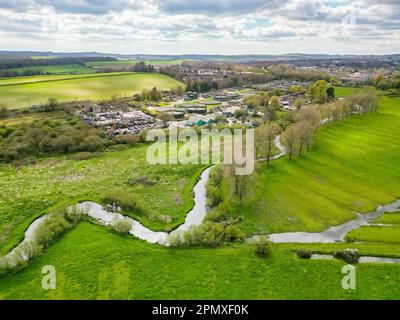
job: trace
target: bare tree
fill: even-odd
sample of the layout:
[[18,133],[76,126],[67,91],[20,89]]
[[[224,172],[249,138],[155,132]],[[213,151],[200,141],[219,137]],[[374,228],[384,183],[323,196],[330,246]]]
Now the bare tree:
[[261,127],[259,127],[255,129],[255,158],[258,159],[259,155],[264,143],[264,135],[263,128]]
[[236,192],[239,198],[239,202],[240,206],[243,206],[243,202],[244,198],[247,193],[250,182],[249,176],[247,175],[235,175],[235,182]]
[[279,130],[279,128],[277,125],[273,124],[272,124],[265,128],[266,152],[267,158],[267,165],[271,164],[270,163],[271,156],[273,144],[277,134],[278,134]]
[[353,113],[364,114],[378,111],[377,110],[379,101],[378,96],[375,91],[371,89],[360,91],[346,98],[346,105]]
[[263,120],[265,122],[271,122],[276,119],[276,110],[275,108],[271,106],[267,106],[264,111]]
[[283,132],[282,138],[284,142],[287,146],[288,147],[289,159],[292,160],[296,144],[296,143],[298,140],[297,131],[295,126],[293,125],[289,127],[288,127],[284,133]]
[[314,131],[313,127],[309,121],[303,120],[295,124],[295,131],[298,138],[299,146],[299,156],[301,156],[303,151],[304,147],[308,147],[306,148],[309,149],[312,143],[314,132]]
[[315,107],[308,107],[299,110],[296,115],[296,121],[299,122],[303,121],[307,121],[311,127],[316,129],[320,126],[321,120],[321,112]]
[[250,176],[248,175],[237,175],[236,172],[236,168],[239,167],[235,164],[234,164],[230,166],[228,171],[230,174],[233,180],[234,184],[234,192],[238,197],[240,206],[243,206],[244,199],[246,195],[248,192],[250,184]]

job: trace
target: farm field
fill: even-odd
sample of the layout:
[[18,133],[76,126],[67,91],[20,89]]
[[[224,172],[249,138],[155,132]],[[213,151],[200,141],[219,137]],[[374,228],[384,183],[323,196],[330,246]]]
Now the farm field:
[[[118,66],[132,66],[141,61],[137,60],[117,60],[115,61],[99,61],[89,62],[85,63],[86,66],[91,67],[97,67]],[[142,61],[147,64],[154,65],[174,65],[181,64],[184,62],[194,61],[192,60],[176,59],[178,60],[148,60]]]
[[[63,237],[29,267],[20,273],[0,279],[0,299],[300,299],[397,299],[400,295],[398,280],[399,265],[382,264],[361,264],[357,266],[357,290],[343,290],[341,286],[342,275],[341,270],[345,263],[337,260],[329,261],[305,260],[297,259],[294,252],[295,248],[306,248],[327,250],[323,245],[274,245],[272,257],[265,259],[258,257],[251,245],[234,245],[227,247],[208,249],[170,249],[148,244],[128,236],[118,235],[104,228],[83,222]],[[41,285],[41,270],[44,265],[54,265],[57,271],[57,290],[42,290]],[[360,252],[368,253],[388,250],[391,246],[370,245],[359,245]],[[343,248],[345,245],[332,245],[328,250]],[[392,246],[398,252],[398,247]]]
[[49,74],[82,74],[93,73],[95,70],[92,68],[87,67],[83,65],[77,64],[67,64],[67,65],[45,66],[30,67],[16,68],[8,69],[7,71],[17,72],[22,75],[24,72],[29,71],[39,71],[44,74],[48,73]]
[[181,83],[165,75],[149,73],[130,73],[118,74],[75,75],[38,76],[39,81],[34,77],[27,77],[27,79],[19,78],[0,80],[0,103],[8,105],[10,109],[21,108],[27,108],[30,104],[41,104],[46,102],[50,98],[55,98],[61,101],[66,101],[90,99],[94,100],[109,99],[114,95],[128,96],[140,92],[144,89],[150,89],[153,87],[157,87],[162,90],[179,86]]
[[130,75],[135,73],[130,72],[120,73],[117,72],[113,73],[94,73],[88,74],[66,75],[44,75],[30,76],[14,77],[10,77],[0,78],[0,86],[6,86],[18,84],[27,84],[31,83],[44,82],[64,80],[78,79],[85,78],[113,76],[126,75]]

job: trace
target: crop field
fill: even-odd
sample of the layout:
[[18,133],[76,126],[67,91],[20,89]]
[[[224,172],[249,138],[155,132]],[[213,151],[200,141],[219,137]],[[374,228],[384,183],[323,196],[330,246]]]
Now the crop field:
[[[102,67],[123,66],[132,66],[141,61],[137,60],[117,60],[115,61],[101,61],[89,62],[85,63],[86,66],[91,67]],[[147,64],[152,65],[174,65],[181,64],[185,62],[193,61],[194,60],[189,60],[179,59],[177,60],[148,60],[142,61]]]
[[157,86],[160,90],[167,90],[181,85],[181,83],[165,75],[149,73],[129,73],[119,74],[113,73],[111,74],[77,75],[65,75],[26,77],[8,79],[0,80],[0,103],[8,105],[10,109],[22,108],[26,108],[33,104],[41,104],[46,102],[50,98],[55,98],[61,101],[66,101],[90,99],[94,100],[109,99],[114,95],[127,96],[140,92],[144,89],[150,89]]
[[69,80],[85,78],[101,77],[112,76],[124,75],[128,75],[135,74],[130,72],[120,73],[95,73],[87,74],[65,75],[42,75],[32,76],[14,77],[10,77],[0,78],[0,86],[6,86],[20,84],[25,84],[41,82],[45,82],[65,80]]

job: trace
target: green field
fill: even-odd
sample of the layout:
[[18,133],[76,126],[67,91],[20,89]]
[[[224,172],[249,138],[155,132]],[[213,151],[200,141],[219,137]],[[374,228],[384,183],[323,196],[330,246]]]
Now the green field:
[[269,168],[264,164],[260,165],[253,180],[253,184],[243,208],[238,206],[236,197],[232,197],[230,185],[225,185],[225,201],[232,214],[244,217],[243,224],[248,233],[264,231],[270,232],[307,231],[313,232],[322,231],[330,226],[340,224],[355,217],[355,212],[365,213],[374,210],[378,205],[392,202],[400,196],[400,144],[398,138],[400,134],[400,99],[383,97],[380,112],[376,114],[350,117],[341,122],[320,130],[312,151],[292,161],[285,157],[277,161]]
[[[252,246],[241,245],[214,249],[170,249],[148,244],[130,237],[118,235],[102,227],[97,226],[84,222],[67,234],[31,265],[28,269],[0,280],[0,299],[301,299],[399,299],[400,293],[398,283],[399,265],[365,264],[357,265],[357,290],[343,290],[341,286],[343,275],[341,271],[345,263],[338,261],[298,260],[292,250],[297,246],[283,245],[274,245],[272,257],[264,259],[256,255]],[[53,265],[57,272],[57,290],[46,290],[41,289],[42,269],[46,265]],[[384,250],[382,246],[360,246],[361,252],[374,252]],[[308,246],[313,249],[326,250],[322,245]],[[332,245],[338,248],[344,245]]]
[[355,242],[361,242],[384,243],[395,243],[400,244],[400,226],[367,226],[351,231],[346,237],[348,241]]
[[[132,66],[141,61],[137,60],[117,60],[115,61],[101,61],[89,62],[85,63],[86,66],[91,67],[102,67],[123,66]],[[142,61],[147,64],[152,65],[177,65],[186,62],[195,61],[193,60],[189,60],[182,59],[178,60],[148,60]]]
[[56,56],[48,56],[34,55],[36,56],[31,56],[31,58],[35,60],[48,59],[54,59],[58,57]]
[[31,71],[39,71],[44,74],[82,74],[93,73],[95,70],[92,68],[87,67],[79,64],[69,64],[65,65],[47,66],[28,67],[8,69],[7,71],[10,71],[17,72],[23,76],[24,72]]
[[335,96],[338,98],[344,97],[349,95],[353,93],[357,90],[356,88],[346,87],[337,87],[336,85],[335,90]]
[[398,213],[387,213],[383,215],[374,221],[374,223],[381,224],[391,224],[400,225],[400,212],[396,212]]
[[41,104],[46,102],[51,97],[56,98],[60,101],[66,101],[90,99],[96,100],[109,99],[114,95],[128,96],[140,92],[144,89],[150,89],[153,87],[157,87],[162,90],[168,90],[174,87],[181,85],[181,83],[167,76],[154,73],[113,73],[109,74],[73,75],[38,76],[39,77],[22,77],[0,80],[0,103],[8,105],[11,108],[27,108],[30,104]]
[[102,77],[112,76],[131,75],[135,73],[129,72],[120,73],[116,72],[114,73],[94,73],[88,74],[66,75],[42,75],[32,76],[14,77],[10,77],[0,78],[0,86],[7,86],[19,84],[26,84],[42,82],[58,81],[65,80],[69,80],[85,78]]
[[[357,290],[343,290],[341,286],[343,262],[336,260],[299,260],[295,254],[295,249],[309,249],[319,253],[332,253],[338,249],[357,248],[362,255],[395,257],[400,258],[399,227],[364,227],[351,232],[352,241],[364,241],[370,243],[306,244],[276,244],[272,246],[272,257],[260,258],[250,244],[229,244],[217,249],[183,248],[166,248],[117,234],[103,227],[83,222],[52,245],[46,252],[23,271],[0,278],[0,299],[332,299],[400,299],[399,279],[400,264],[357,264]],[[355,216],[355,211],[364,212],[375,209],[377,205],[391,202],[400,195],[400,145],[398,139],[400,132],[400,98],[383,97],[380,112],[375,114],[351,117],[342,122],[321,129],[317,136],[315,147],[306,155],[291,162],[285,158],[275,161],[270,169],[261,164],[253,178],[253,186],[247,197],[244,208],[240,208],[228,192],[225,198],[231,210],[229,214],[244,217],[241,226],[248,233],[264,231],[271,232],[299,230],[324,230],[329,226],[347,221]],[[11,166],[0,166],[0,189],[3,193],[0,199],[0,234],[4,235],[0,247],[0,256],[18,243],[30,222],[40,214],[48,211],[59,202],[70,203],[85,199],[99,200],[106,189],[125,190],[141,197],[151,210],[173,216],[174,220],[170,223],[156,222],[141,216],[137,217],[153,229],[165,229],[182,222],[185,211],[193,204],[191,189],[202,168],[198,166],[151,166],[145,164],[144,157],[146,147],[142,146],[105,153],[101,156],[83,161],[74,160],[69,157],[52,157],[18,169]],[[41,268],[45,265],[55,265],[57,272],[57,290],[44,291],[41,287]],[[145,175],[160,182],[153,185],[129,184],[129,179]],[[226,193],[229,185],[224,185]]]

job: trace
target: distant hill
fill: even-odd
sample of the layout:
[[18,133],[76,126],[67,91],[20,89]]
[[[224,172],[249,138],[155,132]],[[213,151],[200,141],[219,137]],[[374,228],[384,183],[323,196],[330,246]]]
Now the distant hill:
[[344,59],[359,59],[374,60],[385,59],[396,60],[400,59],[400,54],[386,55],[340,55],[318,54],[305,54],[295,53],[279,55],[211,55],[195,54],[173,55],[139,54],[132,54],[128,55],[124,54],[116,54],[92,52],[74,52],[70,53],[62,52],[49,52],[27,51],[0,51],[0,57],[17,58],[43,57],[60,58],[70,58],[74,57],[79,58],[89,57],[94,58],[99,57],[97,58],[109,57],[117,59],[144,60],[188,60],[211,61],[231,61],[235,62],[258,61],[284,61],[307,60],[330,60],[335,59],[339,60]]

